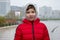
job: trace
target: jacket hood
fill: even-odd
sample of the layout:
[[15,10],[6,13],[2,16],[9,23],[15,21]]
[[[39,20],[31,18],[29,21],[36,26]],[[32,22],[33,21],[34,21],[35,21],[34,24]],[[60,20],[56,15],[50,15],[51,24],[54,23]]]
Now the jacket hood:
[[37,18],[33,21],[30,21],[25,18],[24,20],[23,18],[23,23],[31,24],[32,22],[36,24],[40,22],[40,20],[41,19]]

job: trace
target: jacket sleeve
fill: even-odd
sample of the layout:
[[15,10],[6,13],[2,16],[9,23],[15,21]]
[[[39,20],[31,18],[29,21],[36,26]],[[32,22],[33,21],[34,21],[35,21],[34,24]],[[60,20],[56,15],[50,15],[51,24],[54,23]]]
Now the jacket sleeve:
[[22,31],[20,27],[20,24],[16,29],[14,40],[21,40],[22,36]]
[[50,40],[48,31],[46,25],[44,23],[44,38],[42,39],[46,40]]

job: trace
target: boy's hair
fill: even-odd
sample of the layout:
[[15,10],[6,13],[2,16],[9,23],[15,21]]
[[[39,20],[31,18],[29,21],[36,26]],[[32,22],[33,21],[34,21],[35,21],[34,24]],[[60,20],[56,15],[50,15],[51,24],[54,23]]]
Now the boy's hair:
[[33,4],[29,4],[26,9],[27,12],[29,9],[34,9],[36,13],[36,10]]

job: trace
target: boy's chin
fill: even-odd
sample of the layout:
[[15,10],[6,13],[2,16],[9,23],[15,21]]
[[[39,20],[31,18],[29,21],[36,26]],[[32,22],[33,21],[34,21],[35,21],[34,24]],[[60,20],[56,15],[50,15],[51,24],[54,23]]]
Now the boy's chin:
[[34,19],[29,19],[30,21],[34,21]]

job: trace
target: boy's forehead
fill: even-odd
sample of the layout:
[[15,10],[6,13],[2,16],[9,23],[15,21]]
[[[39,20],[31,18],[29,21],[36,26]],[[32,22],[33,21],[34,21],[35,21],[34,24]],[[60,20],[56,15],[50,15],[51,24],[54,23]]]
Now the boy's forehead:
[[34,9],[30,9],[25,12],[32,11],[36,11]]

